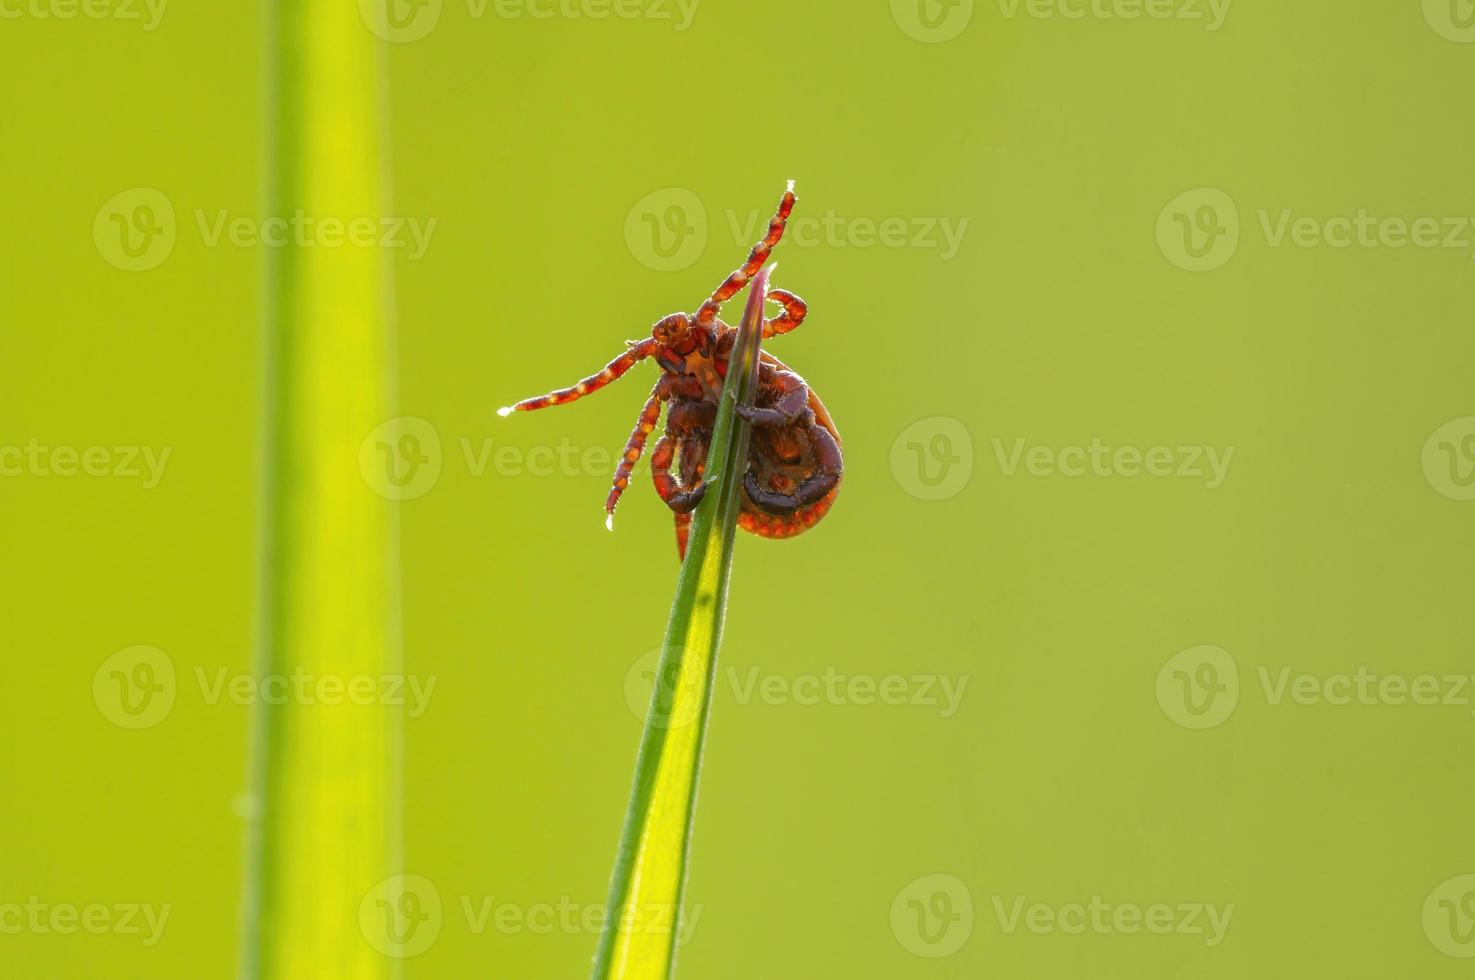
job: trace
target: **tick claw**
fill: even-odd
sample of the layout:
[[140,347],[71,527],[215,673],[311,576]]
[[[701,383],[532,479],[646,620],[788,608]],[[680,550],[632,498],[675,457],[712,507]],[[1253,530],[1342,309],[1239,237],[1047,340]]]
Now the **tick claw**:
[[613,530],[613,513],[609,513],[606,517],[605,525],[607,529],[612,532]]
[[509,406],[510,407],[503,407],[497,410],[497,415],[500,417],[506,417],[510,415],[514,412],[514,408]]

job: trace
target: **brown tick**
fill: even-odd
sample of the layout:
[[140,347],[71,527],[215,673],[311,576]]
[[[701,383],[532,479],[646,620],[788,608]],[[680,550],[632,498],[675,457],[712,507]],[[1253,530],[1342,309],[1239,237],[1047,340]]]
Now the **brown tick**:
[[[741,292],[780,241],[796,200],[791,181],[763,239],[754,245],[745,263],[725,280],[694,314],[674,313],[654,323],[649,339],[627,343],[628,349],[599,372],[570,387],[525,400],[498,412],[502,415],[565,404],[592,393],[620,378],[642,359],[654,358],[661,371],[621,457],[605,507],[611,529],[615,508],[667,402],[665,430],[651,454],[654,489],[674,513],[679,554],[684,557],[692,515],[708,487],[703,476],[723,382],[738,331],[717,317],[721,305]],[[801,377],[765,350],[761,354],[758,389],[752,407],[738,406],[738,412],[754,426],[743,482],[739,527],[769,539],[792,537],[814,525],[828,512],[837,496],[843,468],[839,433],[822,402]],[[763,339],[795,330],[806,319],[807,304],[791,292],[774,288],[767,298],[782,307],[781,314],[762,323]]]

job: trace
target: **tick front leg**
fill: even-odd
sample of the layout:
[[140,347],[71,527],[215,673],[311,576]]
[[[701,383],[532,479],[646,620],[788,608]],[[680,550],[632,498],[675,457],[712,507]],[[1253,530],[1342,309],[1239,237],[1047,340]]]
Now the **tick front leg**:
[[526,399],[511,406],[499,409],[498,414],[505,417],[515,411],[531,411],[568,403],[600,389],[621,377],[641,360],[657,352],[659,346],[654,339],[647,339],[634,344],[623,354],[610,361],[603,370],[582,380],[575,385],[540,396]]
[[781,305],[784,311],[780,316],[764,321],[762,333],[763,339],[787,333],[799,327],[807,316],[807,304],[798,296],[786,290],[780,289],[771,289],[768,294],[769,299]]
[[802,416],[808,407],[809,391],[803,380],[797,375],[788,371],[773,371],[769,377],[764,379],[762,394],[767,405],[761,406],[746,406],[739,403],[734,407],[738,414],[755,426],[772,426],[792,424]]
[[676,537],[679,559],[684,560],[687,549],[692,519],[691,513],[674,513]]

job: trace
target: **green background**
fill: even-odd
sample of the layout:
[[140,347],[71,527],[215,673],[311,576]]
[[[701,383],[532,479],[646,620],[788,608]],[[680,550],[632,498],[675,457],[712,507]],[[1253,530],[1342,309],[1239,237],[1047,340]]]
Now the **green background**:
[[[778,249],[777,283],[810,301],[810,320],[770,346],[821,391],[845,437],[846,481],[833,514],[797,541],[741,540],[703,783],[688,899],[701,909],[679,967],[683,977],[1456,977],[1470,965],[1439,950],[1422,908],[1440,882],[1473,872],[1470,690],[1461,706],[1274,703],[1259,674],[1468,674],[1472,507],[1425,468],[1425,443],[1446,421],[1471,416],[1475,230],[1460,248],[1274,246],[1259,215],[1457,217],[1475,214],[1468,112],[1475,48],[1434,30],[1442,5],[1236,2],[1217,32],[1200,20],[1041,17],[982,1],[954,39],[919,41],[908,4],[704,0],[684,32],[668,19],[510,18],[448,0],[431,33],[386,47],[396,213],[439,222],[423,258],[395,257],[402,413],[429,421],[443,442],[434,489],[401,505],[406,670],[437,683],[427,711],[407,721],[406,869],[433,882],[445,906],[439,939],[405,967],[409,978],[584,976],[597,936],[581,929],[476,928],[462,907],[602,904],[640,729],[626,683],[660,639],[675,576],[670,520],[640,469],[612,536],[602,528],[603,466],[530,473],[538,446],[619,451],[655,372],[648,366],[580,405],[501,421],[495,408],[591,372],[664,313],[695,308],[747,249],[731,227],[766,218],[788,177],[799,180],[798,218],[838,215],[837,237],[795,235]],[[249,708],[204,697],[194,674],[249,669],[254,603],[263,249],[204,242],[194,212],[260,217],[267,126],[264,22],[252,5],[174,3],[153,32],[130,20],[0,19],[0,177],[7,221],[0,272],[0,445],[172,447],[165,478],[0,477],[6,548],[0,903],[171,905],[161,943],[129,935],[0,934],[5,977],[203,978],[234,972]],[[1233,903],[1226,936],[1006,932],[994,902],[1062,905]],[[997,455],[1027,446],[1234,447],[1228,478],[1007,474]],[[103,202],[131,187],[157,187],[176,209],[177,245],[157,269],[125,273],[107,262],[90,229]],[[173,710],[157,726],[124,731],[93,700],[93,675],[110,654],[143,643],[166,651],[180,679]],[[752,670],[760,677],[967,678],[960,709],[740,696]],[[1217,728],[1187,729],[1157,697],[1158,672],[1177,652],[1208,643],[1227,650],[1240,673],[1238,704]],[[1203,187],[1222,189],[1239,211],[1238,250],[1218,269],[1185,272],[1155,232],[1168,202]],[[941,873],[972,896],[973,923],[957,953],[934,959],[891,908],[913,881]],[[636,203],[670,187],[696,196],[685,223],[705,240],[681,269],[651,268]],[[866,222],[968,221],[960,249],[868,241]],[[911,448],[950,432],[956,494],[924,500]],[[515,464],[475,475],[465,456],[488,439]]]

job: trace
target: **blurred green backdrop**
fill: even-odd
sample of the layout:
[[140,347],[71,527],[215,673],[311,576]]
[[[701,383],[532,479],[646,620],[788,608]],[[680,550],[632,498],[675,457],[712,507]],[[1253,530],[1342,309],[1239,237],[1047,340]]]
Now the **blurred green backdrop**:
[[[501,421],[495,408],[592,372],[663,313],[694,307],[740,259],[790,177],[801,197],[775,280],[812,304],[803,329],[770,345],[823,393],[846,440],[846,484],[833,514],[794,542],[741,541],[697,828],[682,977],[1455,977],[1475,954],[1475,850],[1470,840],[1471,638],[1475,196],[1464,104],[1475,78],[1475,32],[1464,0],[1378,4],[1096,0],[786,4],[765,0],[363,1],[365,26],[386,37],[396,214],[367,216],[396,249],[401,405],[422,451],[396,487],[367,441],[365,488],[402,495],[405,665],[428,699],[407,688],[406,865],[440,901],[432,938],[404,968],[417,978],[584,976],[593,950],[649,680],[676,572],[669,516],[639,476],[610,536],[599,506],[654,369],[569,408]],[[254,6],[7,0],[0,23],[0,179],[9,220],[0,272],[0,502],[7,517],[4,807],[0,809],[0,970],[6,977],[225,978],[235,971],[249,708],[228,683],[249,670],[255,581],[261,309],[265,38]]]

